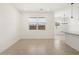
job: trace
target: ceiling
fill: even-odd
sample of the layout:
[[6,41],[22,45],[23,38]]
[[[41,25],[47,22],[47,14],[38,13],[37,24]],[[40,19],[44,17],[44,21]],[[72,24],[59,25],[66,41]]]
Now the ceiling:
[[70,4],[68,3],[16,3],[14,4],[13,4],[15,8],[17,8],[19,11],[24,12],[50,12],[58,10],[64,8]]

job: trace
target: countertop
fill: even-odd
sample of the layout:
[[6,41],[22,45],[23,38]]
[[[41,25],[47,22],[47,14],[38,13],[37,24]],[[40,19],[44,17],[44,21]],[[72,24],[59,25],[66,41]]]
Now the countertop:
[[75,35],[79,36],[79,32],[74,32],[62,31],[63,32],[66,34]]

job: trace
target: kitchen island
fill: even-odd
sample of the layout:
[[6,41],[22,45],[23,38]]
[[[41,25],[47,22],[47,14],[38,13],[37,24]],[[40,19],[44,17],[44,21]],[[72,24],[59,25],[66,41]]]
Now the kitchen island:
[[65,35],[65,43],[67,44],[74,49],[78,51],[79,51],[79,32],[69,32],[63,31]]

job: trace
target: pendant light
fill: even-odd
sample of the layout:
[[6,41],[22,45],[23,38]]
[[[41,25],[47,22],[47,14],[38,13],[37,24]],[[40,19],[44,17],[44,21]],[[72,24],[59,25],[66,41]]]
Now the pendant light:
[[71,3],[71,19],[75,18],[73,16],[73,7],[74,3]]

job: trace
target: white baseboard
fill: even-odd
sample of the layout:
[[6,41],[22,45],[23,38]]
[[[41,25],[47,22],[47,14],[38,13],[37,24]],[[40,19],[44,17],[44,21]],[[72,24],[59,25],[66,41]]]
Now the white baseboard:
[[64,41],[65,43],[66,44],[71,47],[75,50],[79,52],[79,49],[75,47],[68,43],[69,42]]
[[14,39],[7,45],[2,49],[1,48],[0,53],[4,52],[4,51],[14,44],[19,40],[21,39],[17,38],[15,39]]

